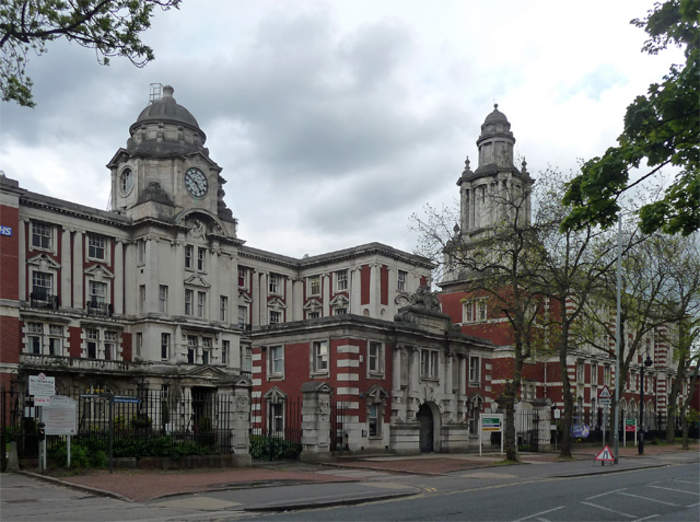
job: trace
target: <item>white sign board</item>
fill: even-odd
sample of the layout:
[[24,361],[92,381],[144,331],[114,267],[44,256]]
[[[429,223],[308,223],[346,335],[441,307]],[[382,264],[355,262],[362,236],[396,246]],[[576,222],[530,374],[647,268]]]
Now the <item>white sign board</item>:
[[47,404],[43,405],[42,410],[41,420],[45,425],[45,433],[48,435],[75,435],[77,432],[77,402],[69,397],[63,396],[53,396]]
[[29,375],[29,395],[34,397],[34,402],[35,406],[43,406],[47,404],[51,397],[55,395],[55,377],[49,377],[42,373],[38,375]]

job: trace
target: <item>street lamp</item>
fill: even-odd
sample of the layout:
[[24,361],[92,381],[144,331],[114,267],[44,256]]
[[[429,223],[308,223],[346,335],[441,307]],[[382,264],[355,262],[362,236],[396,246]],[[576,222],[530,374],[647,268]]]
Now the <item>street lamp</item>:
[[644,417],[644,373],[645,367],[651,367],[653,362],[647,352],[646,358],[640,368],[640,406],[639,427],[638,450],[638,455],[643,455],[644,451],[644,436],[645,432],[643,423]]

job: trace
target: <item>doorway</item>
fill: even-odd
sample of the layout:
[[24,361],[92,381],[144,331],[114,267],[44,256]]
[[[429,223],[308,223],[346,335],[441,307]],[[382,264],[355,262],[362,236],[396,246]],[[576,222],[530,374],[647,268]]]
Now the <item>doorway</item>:
[[419,422],[419,445],[420,451],[425,453],[434,451],[434,430],[433,413],[428,403],[423,403],[420,408],[416,416],[416,417]]

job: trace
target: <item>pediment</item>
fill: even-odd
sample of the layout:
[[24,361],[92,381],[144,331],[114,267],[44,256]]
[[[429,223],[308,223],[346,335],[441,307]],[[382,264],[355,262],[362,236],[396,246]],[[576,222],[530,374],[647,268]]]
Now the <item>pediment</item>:
[[321,300],[315,297],[310,299],[304,304],[303,310],[307,311],[311,310],[312,311],[319,310],[323,307]]
[[264,398],[269,402],[273,404],[278,404],[278,403],[286,401],[287,395],[281,390],[275,386],[269,390],[264,394]]
[[339,294],[334,297],[330,302],[330,306],[336,307],[337,306],[344,307],[342,306],[347,306],[349,303],[349,299],[343,294]]
[[193,274],[184,280],[184,284],[189,286],[193,286],[207,288],[211,287],[211,285],[205,278],[197,274]]
[[308,381],[303,383],[301,387],[301,392],[314,392],[331,393],[332,389],[326,382],[320,381]]
[[283,309],[287,307],[286,303],[279,297],[276,296],[269,299],[268,300],[268,306],[275,308],[281,308]]
[[91,266],[84,271],[85,275],[99,278],[99,277],[111,279],[114,278],[114,274],[104,266],[99,264],[96,264]]
[[38,266],[45,269],[46,268],[58,269],[61,265],[58,263],[51,257],[46,254],[39,254],[27,260],[27,264]]
[[370,403],[382,403],[388,398],[388,394],[380,385],[374,384],[376,385],[372,385],[367,393],[367,398]]
[[249,304],[252,302],[252,299],[248,293],[244,290],[239,290],[239,303],[242,302]]
[[233,383],[234,387],[248,387],[252,386],[252,381],[249,377],[242,375],[240,375],[233,380]]
[[200,366],[188,372],[188,376],[195,376],[205,378],[219,378],[226,374],[217,368],[209,366]]

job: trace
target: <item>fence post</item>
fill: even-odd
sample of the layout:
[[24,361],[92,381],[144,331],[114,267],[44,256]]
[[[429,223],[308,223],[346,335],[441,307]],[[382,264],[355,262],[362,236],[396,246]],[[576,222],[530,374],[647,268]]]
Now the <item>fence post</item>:
[[331,388],[327,383],[315,381],[303,383],[301,389],[303,395],[302,412],[302,447],[301,460],[312,461],[330,459],[330,400]]
[[231,428],[232,436],[232,452],[235,465],[240,466],[250,466],[252,461],[249,450],[250,414],[251,416],[250,406],[251,380],[245,376],[241,376],[234,381],[233,388],[234,392],[233,401],[233,419]]

